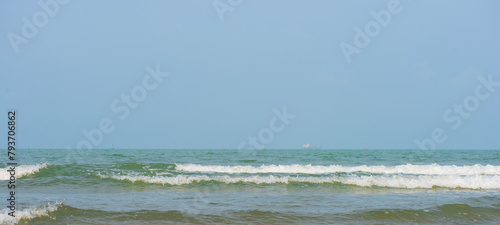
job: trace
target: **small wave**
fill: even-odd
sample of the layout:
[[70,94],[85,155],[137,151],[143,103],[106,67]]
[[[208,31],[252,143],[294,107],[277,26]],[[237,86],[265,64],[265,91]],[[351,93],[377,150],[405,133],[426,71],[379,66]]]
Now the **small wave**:
[[1,211],[0,220],[0,224],[15,224],[22,220],[29,220],[33,219],[37,217],[48,216],[50,212],[56,211],[57,209],[61,204],[62,203],[49,203],[49,204],[42,206],[32,206],[28,208],[22,209],[16,209],[15,216],[15,218],[7,214],[11,211],[8,209],[4,209]]
[[364,172],[380,174],[412,174],[435,175],[500,175],[500,166],[487,165],[459,166],[454,165],[444,166],[435,164],[425,165],[414,165],[410,164],[394,166],[369,166],[365,165],[361,166],[353,166],[353,167],[337,165],[324,166],[302,165],[297,164],[291,165],[263,165],[258,167],[254,166],[231,166],[209,165],[187,164],[176,164],[176,170],[190,172],[201,172],[234,173],[292,173],[315,174],[346,172]]
[[424,209],[391,209],[367,211],[348,215],[349,220],[356,221],[360,219],[365,222],[370,222],[369,224],[377,223],[378,224],[391,224],[397,221],[402,224],[412,223],[419,224],[499,224],[497,223],[491,223],[500,220],[500,210],[495,208],[481,207],[475,207],[465,204],[445,204],[437,207]]
[[193,176],[179,175],[174,177],[148,176],[115,175],[107,176],[98,174],[102,178],[108,178],[118,180],[127,180],[133,182],[139,182],[174,185],[185,185],[198,182],[207,182],[211,181],[224,183],[228,184],[237,183],[274,184],[305,183],[321,184],[336,183],[347,185],[353,185],[365,187],[377,186],[381,187],[402,188],[406,188],[410,189],[421,188],[427,189],[436,187],[474,189],[500,189],[500,176],[470,176],[448,175],[441,176],[415,175],[365,176],[350,176],[340,177],[336,176],[322,177],[274,176],[276,175],[260,176],[261,175],[248,176],[219,176],[197,175]]
[[[45,168],[50,164],[44,163],[40,164],[30,165],[22,165],[15,167],[17,179],[21,177],[39,172],[41,169]],[[5,167],[7,168],[0,168],[0,180],[9,180],[10,178],[10,173],[6,170],[9,170],[10,167]]]

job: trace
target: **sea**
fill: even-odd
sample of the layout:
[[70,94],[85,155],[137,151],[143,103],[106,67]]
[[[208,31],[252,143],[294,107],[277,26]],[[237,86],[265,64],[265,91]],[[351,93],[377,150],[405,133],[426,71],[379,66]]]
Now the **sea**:
[[324,149],[270,150],[228,150],[220,149],[198,150],[181,149],[177,150],[118,149],[98,150],[85,150],[17,149],[16,154],[15,218],[9,215],[10,191],[8,184],[10,177],[7,156],[1,157],[0,168],[0,224],[500,224],[500,150],[328,150]]

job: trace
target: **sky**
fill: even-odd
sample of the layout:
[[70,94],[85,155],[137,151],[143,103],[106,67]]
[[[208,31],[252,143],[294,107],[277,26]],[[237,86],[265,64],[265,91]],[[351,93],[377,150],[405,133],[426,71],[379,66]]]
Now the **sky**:
[[500,12],[500,1],[413,1],[407,0],[353,1],[256,0],[114,1],[41,0],[37,1],[0,1],[0,103],[2,116],[1,145],[6,146],[8,110],[16,110],[17,148],[94,149],[122,148],[141,149],[299,149],[308,144],[310,148],[339,149],[500,149]]

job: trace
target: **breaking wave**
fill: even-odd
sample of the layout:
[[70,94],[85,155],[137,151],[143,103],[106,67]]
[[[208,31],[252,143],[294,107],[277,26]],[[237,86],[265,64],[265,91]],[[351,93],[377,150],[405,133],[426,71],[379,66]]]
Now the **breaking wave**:
[[57,210],[61,203],[54,203],[50,204],[49,202],[49,204],[41,206],[32,206],[28,208],[22,209],[16,209],[15,213],[15,217],[13,217],[8,214],[10,211],[9,209],[5,209],[1,210],[0,219],[0,224],[15,224],[22,220],[30,220],[39,217],[45,216],[49,216],[49,213]]
[[[27,165],[23,165],[17,166],[15,169],[17,179],[18,178],[39,172],[42,169],[46,168],[49,164],[45,163],[41,163],[43,164]],[[10,174],[8,171],[10,167],[5,167],[7,168],[0,168],[0,180],[9,180],[10,178]]]
[[176,170],[190,172],[206,172],[210,173],[214,172],[221,173],[290,173],[317,174],[332,173],[347,172],[363,172],[379,174],[412,174],[435,175],[500,175],[500,166],[486,165],[461,166],[451,165],[444,166],[435,164],[425,165],[414,165],[410,164],[394,166],[369,166],[365,165],[361,166],[351,166],[353,167],[337,165],[324,166],[316,165],[301,165],[297,164],[291,165],[264,165],[256,167],[257,166],[229,166],[209,165],[187,164],[176,164]]
[[284,176],[271,175],[263,176],[259,175],[247,176],[231,176],[225,175],[221,176],[195,175],[179,175],[172,177],[133,175],[100,175],[99,173],[98,177],[119,180],[125,180],[133,182],[141,182],[166,185],[185,185],[202,182],[218,182],[228,184],[241,183],[268,184],[312,183],[315,184],[334,184],[353,185],[365,187],[377,186],[380,187],[403,188],[413,189],[418,188],[433,188],[437,187],[452,188],[477,189],[500,189],[500,176],[482,176],[478,175],[474,176],[446,175],[439,176],[419,175],[385,175],[381,176],[369,175],[361,175],[314,177]]

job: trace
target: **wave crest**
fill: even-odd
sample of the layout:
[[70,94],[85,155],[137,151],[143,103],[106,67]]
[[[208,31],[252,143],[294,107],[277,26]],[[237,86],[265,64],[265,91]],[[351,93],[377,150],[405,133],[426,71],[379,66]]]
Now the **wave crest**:
[[176,164],[176,170],[185,172],[230,173],[291,173],[314,174],[336,173],[343,172],[349,173],[352,172],[363,172],[379,174],[411,174],[434,175],[500,175],[500,166],[487,165],[459,166],[454,165],[444,166],[435,164],[425,165],[416,165],[410,164],[394,166],[369,166],[365,165],[361,166],[351,166],[353,167],[337,165],[324,166],[318,165],[301,165],[297,164],[289,165],[264,165],[256,167],[257,166],[231,166],[209,165],[187,164]]
[[479,189],[500,189],[500,176],[469,176],[449,175],[439,176],[415,175],[365,176],[355,176],[353,175],[341,177],[336,176],[322,177],[274,176],[276,175],[260,176],[261,175],[248,176],[218,176],[198,175],[194,176],[178,175],[174,177],[163,177],[159,176],[153,177],[149,176],[113,175],[109,176],[101,175],[97,175],[103,178],[108,178],[118,180],[127,180],[133,182],[139,182],[174,185],[185,185],[198,182],[207,182],[211,181],[229,184],[242,182],[243,183],[268,184],[276,184],[280,183],[284,184],[295,183],[310,183],[319,184],[338,183],[346,185],[353,185],[365,187],[377,186],[381,187],[402,188],[414,189],[417,188],[424,188],[424,189],[437,187],[452,188]]
[[15,216],[15,218],[7,214],[10,212],[9,209],[5,209],[1,211],[0,220],[0,224],[15,224],[22,220],[29,220],[33,219],[37,217],[49,216],[49,213],[57,210],[60,205],[63,205],[60,203],[49,203],[49,204],[41,206],[32,206],[28,208],[22,209],[16,209]]
[[[42,169],[46,168],[49,164],[45,163],[40,163],[42,164],[26,165],[21,165],[16,167],[16,174],[17,178],[19,178],[27,175],[34,174],[38,172]],[[0,180],[8,180],[10,179],[10,175],[8,171],[10,167],[5,167],[7,168],[0,168]]]

